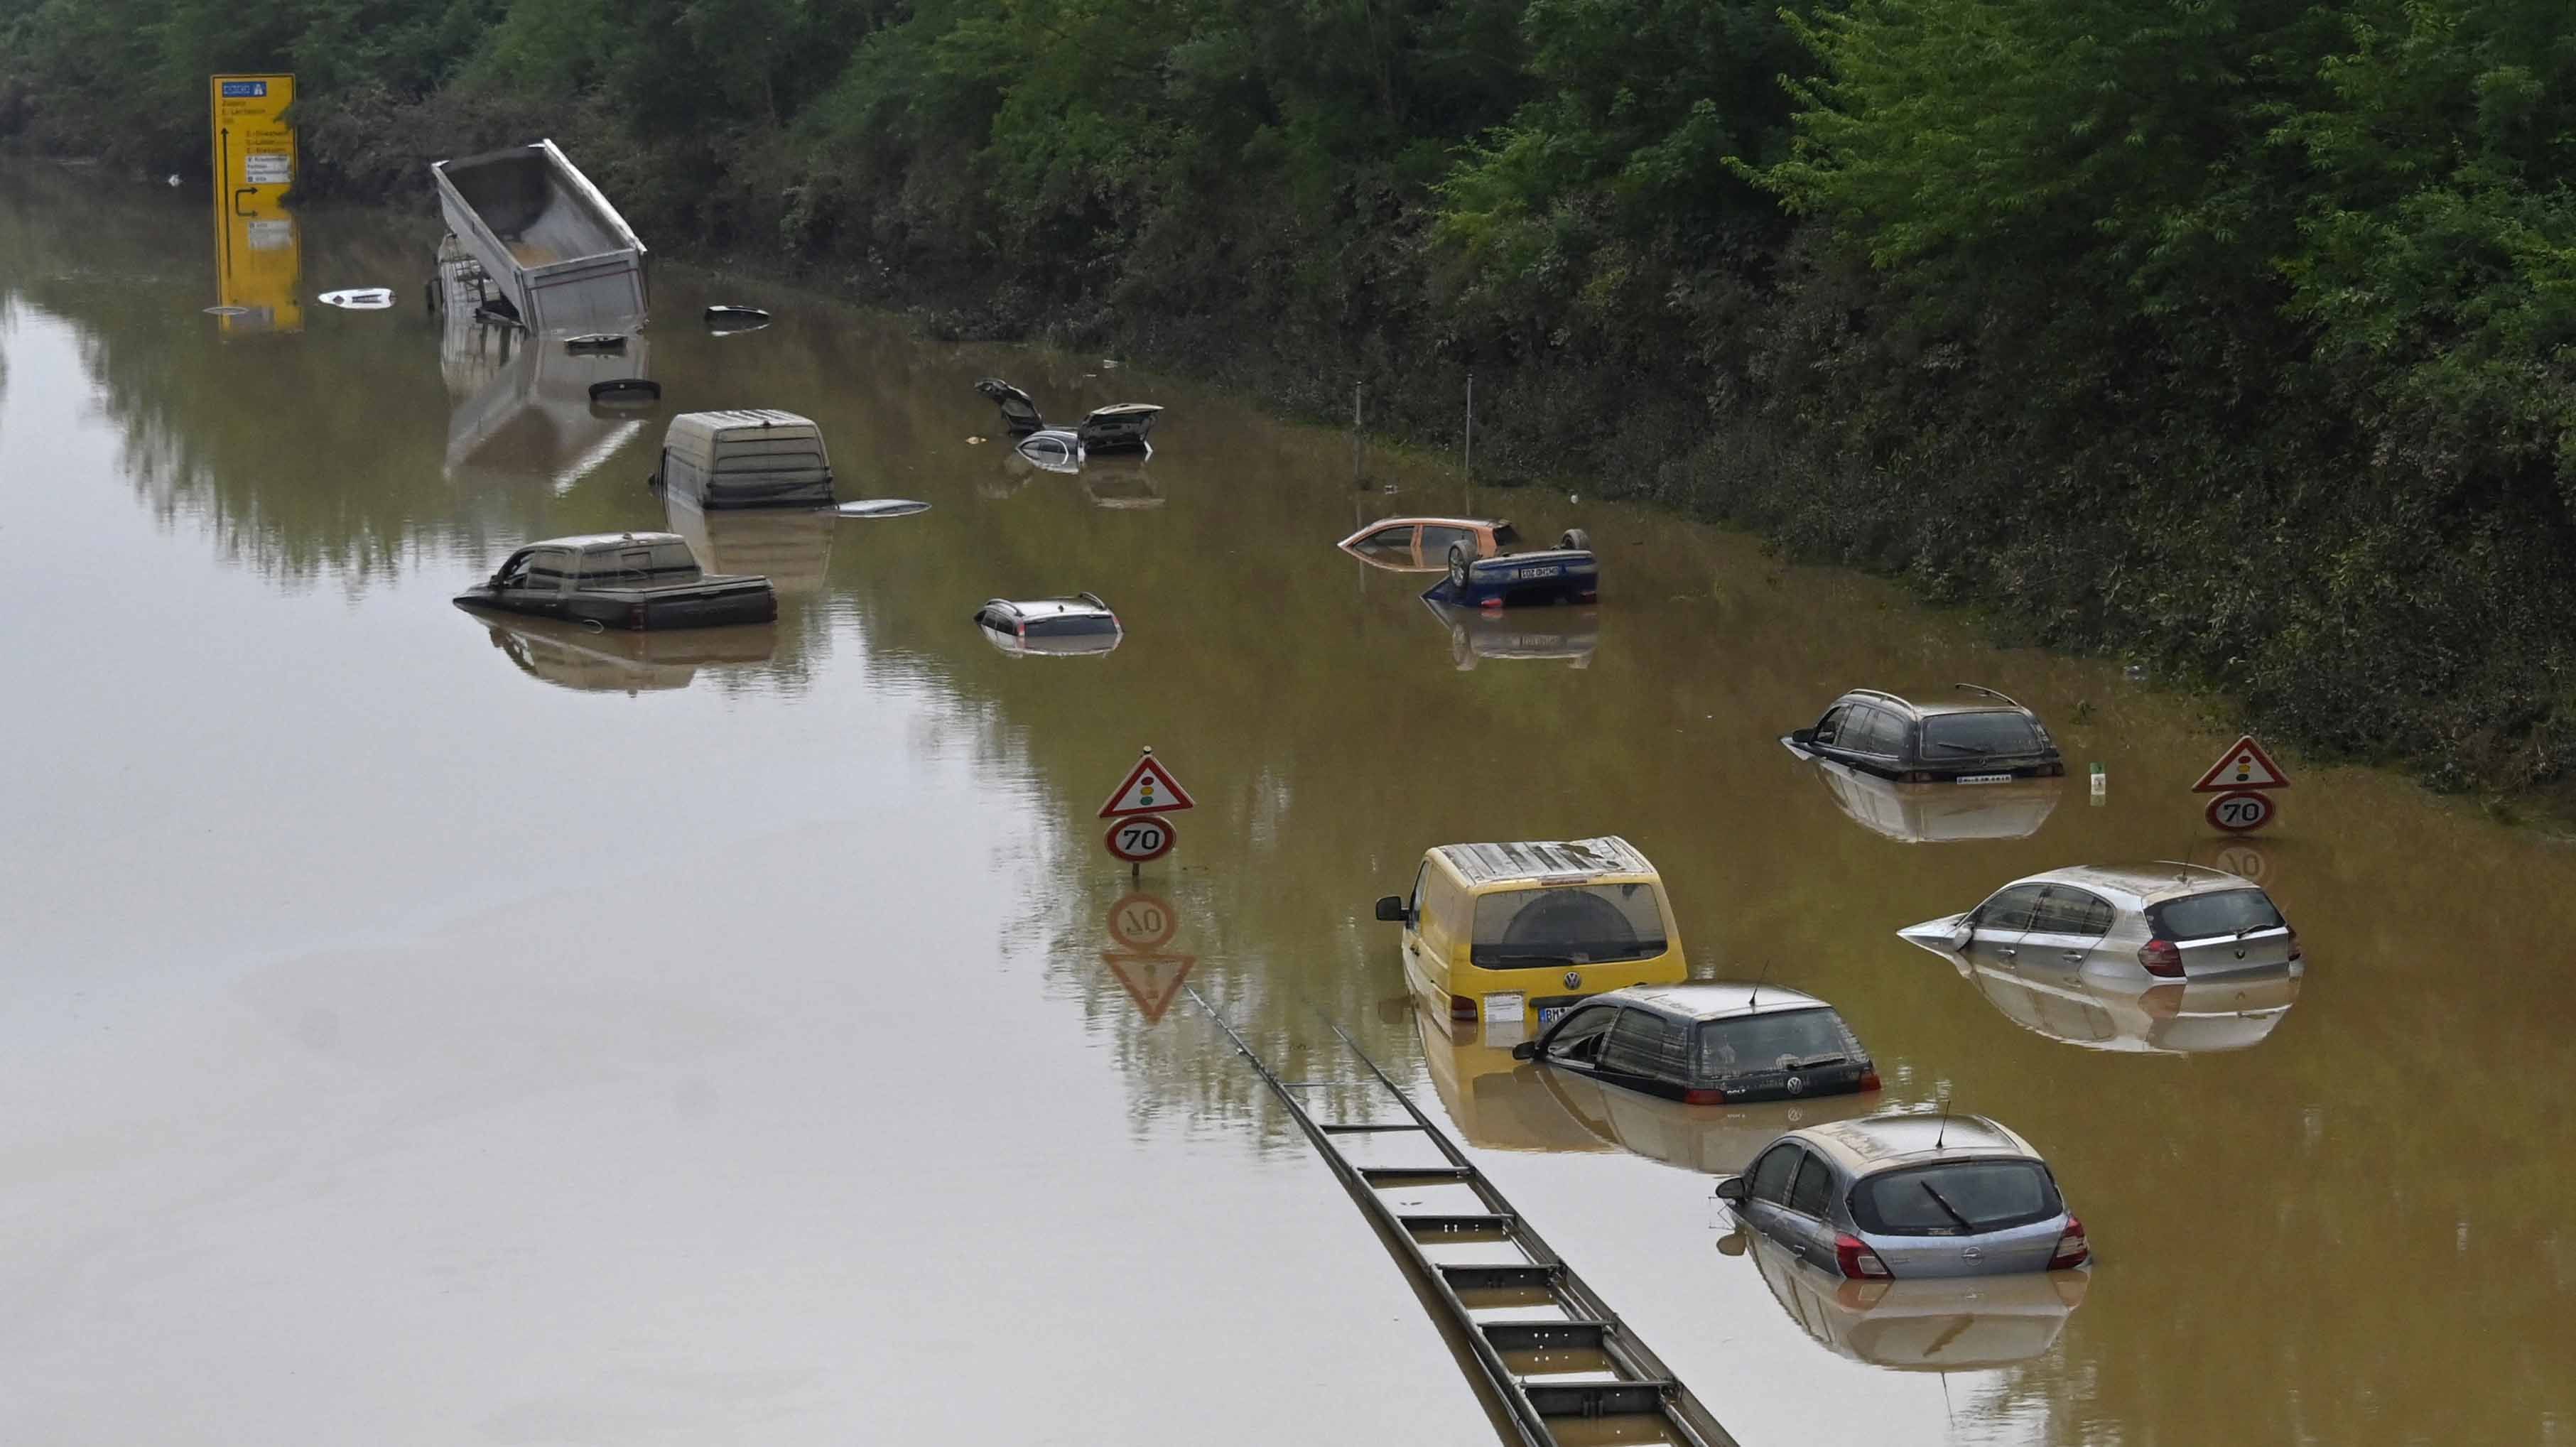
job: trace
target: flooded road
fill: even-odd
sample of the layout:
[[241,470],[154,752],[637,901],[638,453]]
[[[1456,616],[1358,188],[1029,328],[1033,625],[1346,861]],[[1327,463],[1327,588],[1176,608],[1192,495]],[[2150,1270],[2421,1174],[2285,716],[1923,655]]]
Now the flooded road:
[[[392,311],[293,305],[223,319],[202,200],[0,168],[0,654],[13,690],[0,867],[11,966],[0,1027],[0,1436],[18,1442],[622,1442],[1493,1440],[1494,1428],[1383,1246],[1180,986],[1195,986],[1292,1078],[1357,1078],[1322,1020],[1353,1030],[1745,1443],[2576,1443],[2576,1127],[2569,1123],[2576,857],[2371,774],[2301,764],[2278,826],[2223,860],[2262,877],[2307,945],[2296,991],[2139,1003],[1951,965],[1893,935],[2040,868],[2095,861],[2223,859],[2188,786],[2233,733],[2107,664],[1996,650],[1874,580],[1777,564],[1747,540],[1542,490],[1468,491],[1440,460],[1368,455],[1358,490],[1347,436],[1277,424],[1209,390],[1088,360],[937,343],[815,299],[664,268],[639,368],[666,388],[641,425],[588,408],[594,363],[448,328],[418,305],[436,224],[325,212],[300,218],[286,297],[390,284]],[[1989,1113],[2046,1153],[2100,1255],[2089,1277],[1873,1296],[1723,1241],[1709,1175],[1738,1167],[1788,1116],[1667,1105],[1543,1073],[1406,1005],[1393,928],[1370,917],[1434,843],[1613,833],[1660,866],[1695,970],[1790,984],[1833,1001],[1880,1062],[1886,1106]],[[773,576],[780,619],[739,636],[623,636],[468,616],[447,601],[527,539],[679,524],[719,568]],[[2075,777],[1963,807],[1825,775],[1775,742],[1849,686],[1942,687],[1961,678],[2006,689],[2050,720]],[[819,421],[847,496],[917,496],[934,510],[903,521],[670,518],[644,483],[669,414],[758,405]],[[1599,608],[1453,621],[1330,544],[1378,515],[1507,514],[1533,539],[1588,527],[1606,575]],[[1014,460],[973,380],[992,372],[1064,410],[1128,399],[1168,405],[1154,456],[1058,476]],[[1145,743],[1197,796],[1141,890],[1171,913],[1142,936],[1092,814]],[[1103,594],[1128,630],[1104,657],[1009,658],[968,622],[985,597]],[[713,300],[772,307],[773,327],[718,337],[695,322]]]

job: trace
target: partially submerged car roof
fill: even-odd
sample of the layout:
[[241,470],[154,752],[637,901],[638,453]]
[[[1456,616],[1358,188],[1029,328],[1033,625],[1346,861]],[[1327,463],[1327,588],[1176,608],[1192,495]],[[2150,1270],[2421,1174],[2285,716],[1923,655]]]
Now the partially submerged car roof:
[[1442,845],[1434,850],[1472,886],[1512,882],[1571,882],[1607,876],[1654,876],[1654,867],[1635,847],[1617,835],[1571,841],[1538,841]]
[[693,440],[708,444],[748,435],[774,434],[787,435],[782,429],[803,429],[808,433],[815,433],[815,423],[801,415],[774,409],[728,409],[680,414],[672,418],[666,433],[666,440]]
[[[1940,715],[1985,712],[2031,713],[2027,706],[1997,691],[1976,685],[1956,684],[1931,701],[1882,689],[1864,687],[1847,690],[1843,698],[1865,698],[1874,703],[1894,706],[1919,718]],[[1950,697],[1953,692],[1969,695],[1965,697]]]
[[1602,1000],[1633,999],[1668,1013],[1697,1021],[1768,1014],[1831,1007],[1828,1002],[1797,990],[1773,985],[1732,982],[1691,982],[1682,984],[1634,986],[1604,993]]
[[687,545],[687,540],[676,532],[644,532],[606,533],[570,536],[539,540],[524,544],[523,548],[551,547],[572,549],[586,554],[665,544]]
[[1828,1122],[1795,1132],[1796,1136],[1832,1156],[1856,1177],[1924,1161],[1987,1158],[2039,1159],[2038,1154],[2017,1134],[1984,1116],[1917,1114],[1879,1114],[1854,1120]]
[[988,598],[983,606],[987,608],[1000,607],[1009,609],[1025,617],[1059,616],[1076,613],[1099,613],[1110,616],[1115,612],[1097,595],[1085,592],[1073,596],[1023,600]]
[[2005,887],[2020,884],[2066,882],[2114,897],[2114,902],[2134,910],[2167,899],[2225,889],[2259,887],[2251,880],[2217,869],[2176,861],[2160,861],[2152,863],[2078,866],[2056,869],[2015,880]]

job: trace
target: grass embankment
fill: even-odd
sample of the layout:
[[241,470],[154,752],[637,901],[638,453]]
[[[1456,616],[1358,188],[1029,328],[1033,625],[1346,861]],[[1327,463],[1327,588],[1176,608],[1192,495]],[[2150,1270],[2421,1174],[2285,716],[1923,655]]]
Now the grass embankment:
[[1288,8],[1239,0],[385,0],[0,0],[0,138],[197,174],[207,72],[296,69],[310,192],[367,200],[417,196],[426,159],[553,133],[664,249],[731,258],[900,306],[955,334],[1031,336],[1209,374],[1300,413],[1339,418],[1362,383],[1376,428],[1417,444],[1454,445],[1464,373],[1477,374],[1479,474],[1565,477],[1766,532],[1795,554],[1899,574],[1932,598],[1978,605],[2022,639],[2139,658],[2240,701],[2251,722],[2323,754],[2404,764],[2438,787],[2565,801],[2576,722],[2568,620],[2576,608],[2576,192],[2576,48],[2557,0],[2238,0],[1799,0],[1369,0]]

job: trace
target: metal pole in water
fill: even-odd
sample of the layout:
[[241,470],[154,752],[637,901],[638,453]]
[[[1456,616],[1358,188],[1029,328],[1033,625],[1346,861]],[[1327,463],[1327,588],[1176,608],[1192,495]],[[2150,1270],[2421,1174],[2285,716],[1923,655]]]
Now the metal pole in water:
[[1467,374],[1466,390],[1465,433],[1462,456],[1462,478],[1468,488],[1472,489],[1473,378],[1472,369]]

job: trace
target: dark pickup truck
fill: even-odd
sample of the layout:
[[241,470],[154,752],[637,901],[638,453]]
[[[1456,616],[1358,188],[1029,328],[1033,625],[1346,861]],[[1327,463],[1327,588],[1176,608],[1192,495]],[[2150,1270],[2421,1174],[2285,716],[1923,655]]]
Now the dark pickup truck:
[[460,605],[637,630],[674,629],[771,622],[778,615],[775,592],[765,576],[705,574],[685,540],[674,533],[646,532],[579,536],[542,541],[516,551],[488,581],[456,597]]

